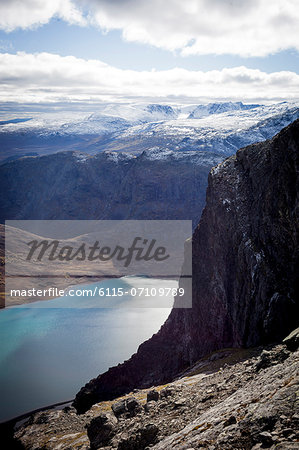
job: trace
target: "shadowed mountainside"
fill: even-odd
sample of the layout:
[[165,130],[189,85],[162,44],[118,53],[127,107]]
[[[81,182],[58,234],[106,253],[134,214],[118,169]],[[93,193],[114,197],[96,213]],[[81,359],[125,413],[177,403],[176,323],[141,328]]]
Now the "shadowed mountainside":
[[76,152],[63,152],[41,157],[28,157],[0,165],[0,186],[3,194],[0,204],[0,222],[11,219],[74,219],[78,220],[105,219],[139,219],[144,220],[161,219],[192,219],[195,226],[198,222],[204,205],[208,174],[211,168],[224,159],[218,155],[201,152],[156,152],[154,148],[136,157],[129,154],[103,152],[94,157]]

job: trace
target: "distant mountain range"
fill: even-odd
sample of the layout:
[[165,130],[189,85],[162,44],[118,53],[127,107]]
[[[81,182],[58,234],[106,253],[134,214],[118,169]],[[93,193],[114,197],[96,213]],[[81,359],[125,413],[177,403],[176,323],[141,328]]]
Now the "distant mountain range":
[[195,228],[199,220],[204,204],[209,170],[241,147],[271,137],[299,116],[299,108],[295,104],[283,103],[267,106],[228,102],[204,105],[174,106],[154,104],[146,105],[102,105],[99,110],[79,120],[80,113],[36,113],[27,118],[11,118],[10,123],[0,124],[0,139],[2,147],[2,164],[0,168],[0,183],[3,194],[0,206],[0,221],[7,219],[192,219]]
[[126,104],[104,104],[89,111],[76,108],[72,111],[54,110],[46,109],[42,112],[29,111],[17,114],[12,111],[1,116],[0,129],[1,160],[6,161],[28,155],[42,155],[64,150],[77,150],[91,154],[107,150],[128,152],[138,154],[153,147],[163,150],[168,149],[174,151],[201,151],[214,152],[229,156],[241,147],[270,138],[299,117],[299,104],[285,102],[272,105],[244,104],[240,102],[223,102],[202,105]]

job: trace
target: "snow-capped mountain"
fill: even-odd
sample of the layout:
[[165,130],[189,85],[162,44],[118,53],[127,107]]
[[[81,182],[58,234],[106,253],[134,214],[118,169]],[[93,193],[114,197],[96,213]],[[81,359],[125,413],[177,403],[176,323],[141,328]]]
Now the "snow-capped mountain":
[[178,117],[177,119],[133,125],[114,138],[113,142],[107,144],[106,149],[139,152],[148,148],[157,147],[163,149],[167,148],[178,151],[207,151],[231,155],[241,147],[270,138],[287,125],[299,117],[299,104],[282,103],[274,105],[265,106],[247,105],[237,104],[238,110],[231,105],[226,104],[224,108],[231,107],[228,111],[218,113],[216,107],[211,108],[211,114],[198,119],[187,117]]
[[0,137],[2,133],[34,133],[41,136],[56,135],[105,135],[121,131],[135,125],[162,121],[174,119],[178,117],[180,110],[178,107],[174,108],[168,105],[152,104],[103,104],[88,114],[80,111],[80,108],[74,108],[74,111],[54,111],[35,114],[30,114],[30,117],[20,118],[14,118],[5,117],[5,120],[0,120]]
[[224,113],[230,111],[241,111],[253,109],[261,106],[257,104],[244,104],[241,102],[224,102],[222,103],[210,103],[206,105],[200,105],[195,108],[190,114],[187,118],[194,119],[198,119],[214,114],[219,114]]
[[101,104],[91,111],[91,106],[83,108],[76,107],[72,110],[54,109],[41,112],[28,111],[21,116],[7,113],[0,115],[0,140],[2,151],[1,160],[34,151],[38,154],[50,153],[68,149],[86,151],[93,154],[105,150],[138,153],[154,147],[161,150],[170,149],[176,151],[207,151],[219,154],[230,155],[243,146],[272,137],[284,127],[299,117],[299,103],[290,103],[286,102],[268,105],[246,104],[239,102],[224,102],[202,105],[128,104]]

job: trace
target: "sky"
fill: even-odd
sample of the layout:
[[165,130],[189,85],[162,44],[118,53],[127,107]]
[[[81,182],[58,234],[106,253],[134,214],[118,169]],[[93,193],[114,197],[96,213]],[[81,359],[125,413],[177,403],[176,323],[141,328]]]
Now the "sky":
[[299,100],[299,0],[76,0],[0,0],[0,93],[2,102],[59,102],[144,101],[189,103],[224,100],[240,100],[245,102]]

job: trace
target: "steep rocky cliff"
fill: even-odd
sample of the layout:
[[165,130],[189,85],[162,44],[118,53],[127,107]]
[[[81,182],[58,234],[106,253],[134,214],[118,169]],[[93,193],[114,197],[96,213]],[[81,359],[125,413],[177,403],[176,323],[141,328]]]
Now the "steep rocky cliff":
[[208,352],[225,347],[253,346],[262,343],[277,341],[294,328],[298,320],[299,285],[298,280],[298,214],[299,121],[297,120],[278,134],[271,140],[244,148],[212,170],[209,176],[207,203],[200,222],[193,236],[193,309],[174,309],[159,332],[139,347],[138,351],[130,360],[111,369],[90,382],[77,394],[74,405],[79,412],[84,412],[93,404],[101,400],[110,399],[134,389],[167,382]]

